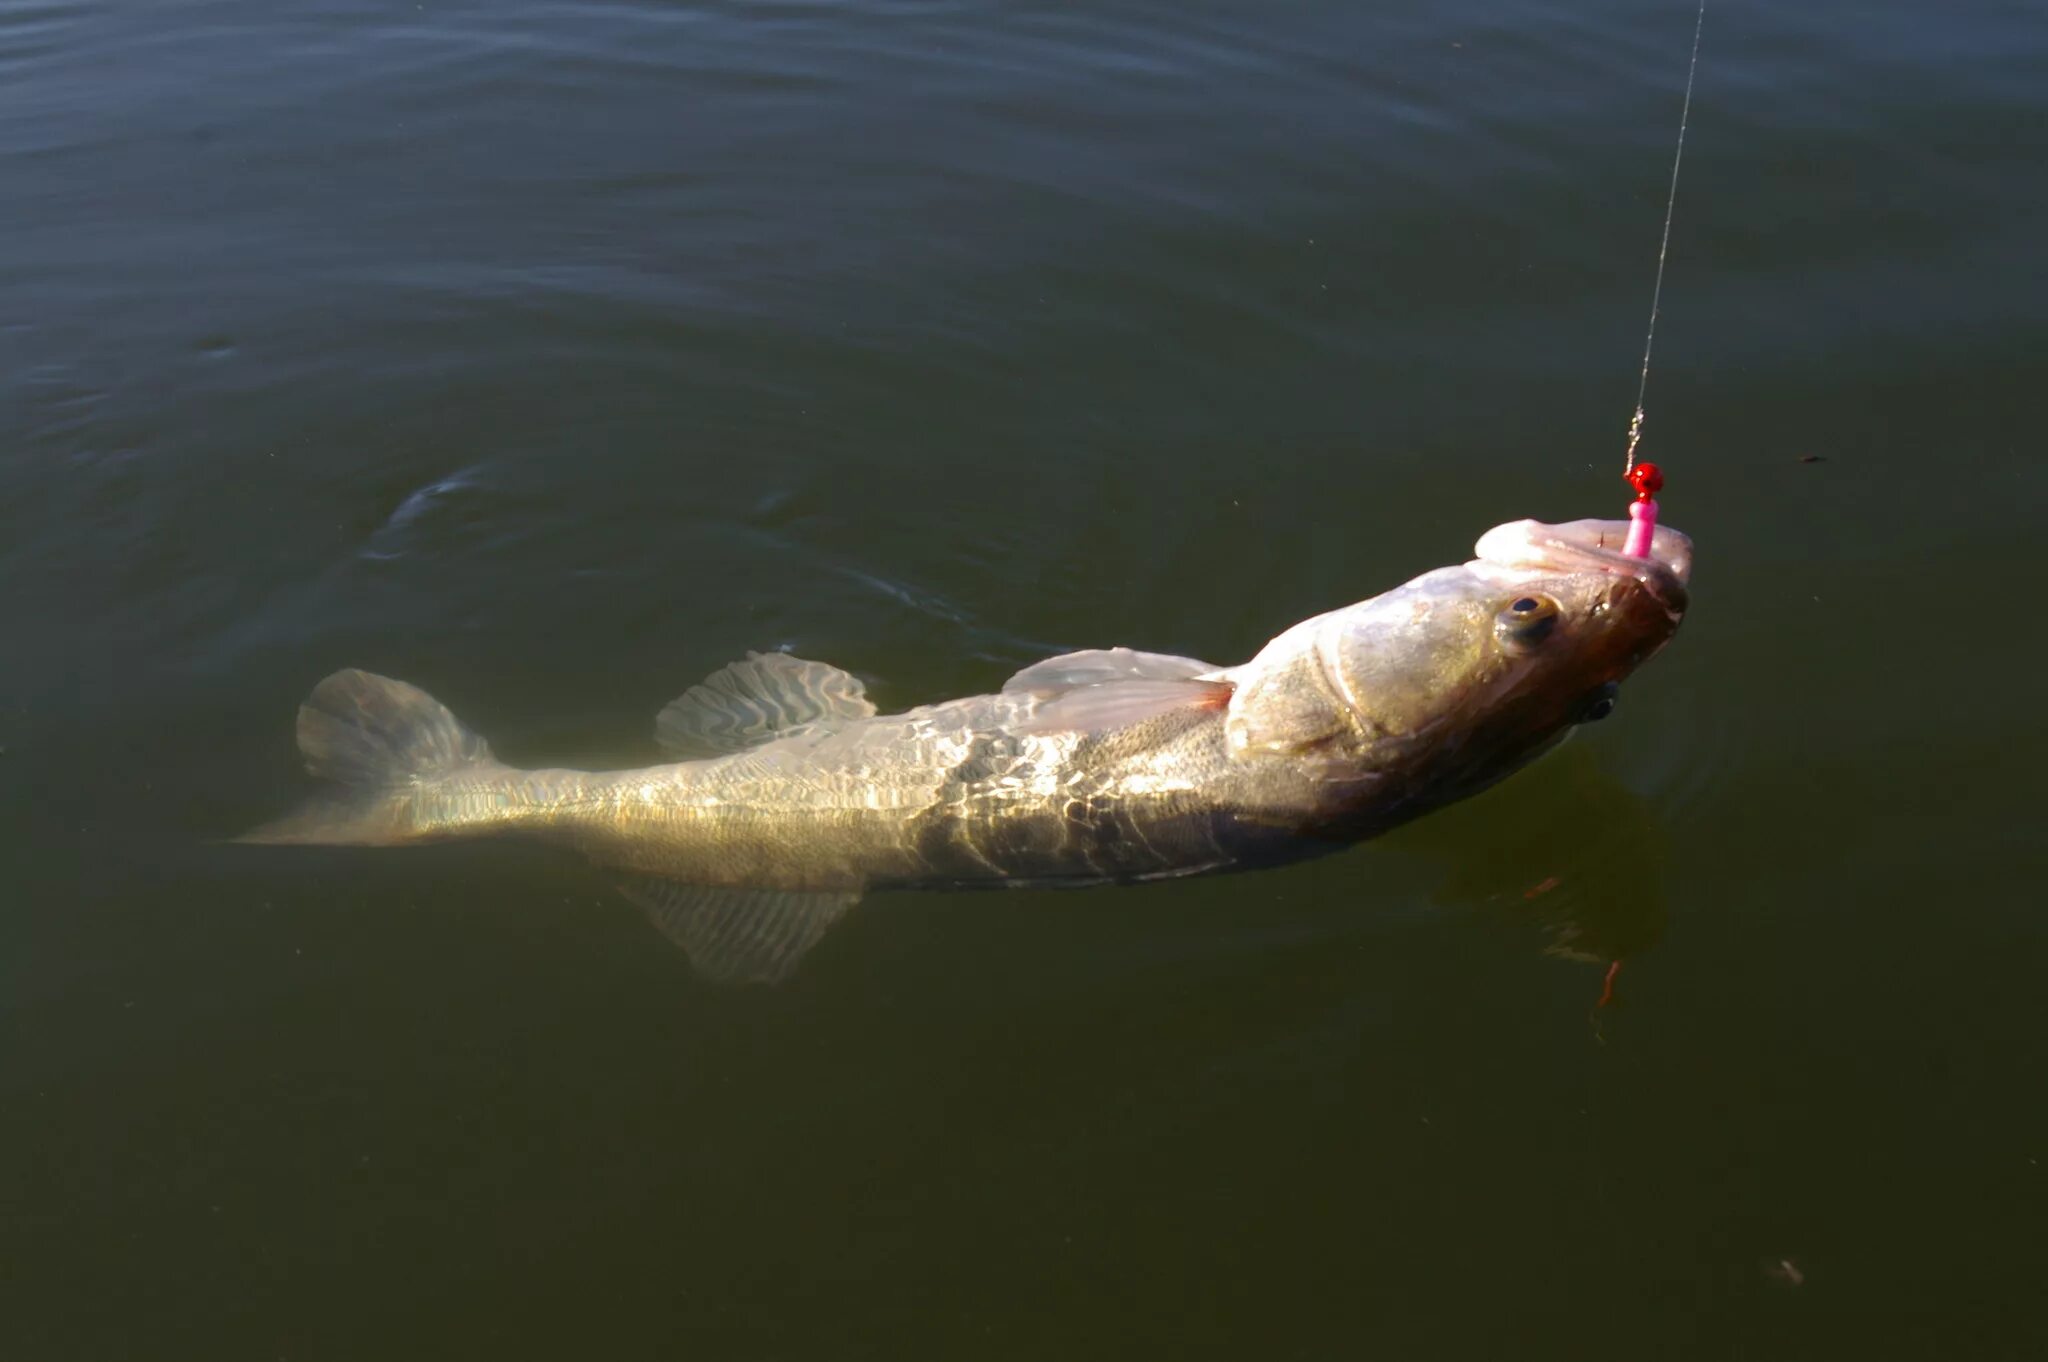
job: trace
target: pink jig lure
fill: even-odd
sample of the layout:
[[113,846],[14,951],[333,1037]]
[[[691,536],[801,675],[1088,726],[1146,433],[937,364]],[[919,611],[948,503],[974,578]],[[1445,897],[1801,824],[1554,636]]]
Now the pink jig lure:
[[1661,470],[1652,462],[1641,462],[1634,465],[1624,477],[1636,491],[1636,498],[1629,508],[1630,526],[1623,548],[1623,554],[1640,558],[1649,556],[1658,517],[1658,505],[1654,498],[1663,485]]

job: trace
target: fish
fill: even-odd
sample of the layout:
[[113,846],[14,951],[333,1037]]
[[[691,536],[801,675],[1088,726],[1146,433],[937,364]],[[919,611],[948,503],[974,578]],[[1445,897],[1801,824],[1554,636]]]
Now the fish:
[[1237,667],[1117,646],[1071,652],[1026,665],[997,690],[882,715],[852,672],[781,652],[754,653],[716,672],[659,711],[653,738],[666,763],[619,771],[512,768],[426,691],[364,670],[339,670],[318,683],[297,713],[297,747],[320,790],[296,810],[237,839],[254,844],[386,846],[493,837],[528,838],[573,849],[601,867],[710,980],[778,983],[865,893],[892,889],[1102,885],[1279,865],[1350,846],[1495,784],[1613,708],[1618,685],[1671,639],[1688,608],[1692,541],[1670,526],[1656,529],[1647,558],[1622,553],[1627,521],[1522,522],[1496,526],[1477,541],[1474,558],[1291,626]]

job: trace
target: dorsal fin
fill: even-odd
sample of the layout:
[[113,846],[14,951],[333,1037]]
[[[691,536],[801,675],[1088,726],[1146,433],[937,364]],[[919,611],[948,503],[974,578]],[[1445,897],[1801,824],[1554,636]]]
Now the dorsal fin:
[[732,888],[692,885],[654,876],[634,876],[621,883],[621,893],[645,910],[655,926],[685,951],[697,973],[718,983],[781,983],[840,916],[860,898],[858,890],[820,891]]
[[1222,669],[1194,658],[1144,652],[1122,647],[1069,652],[1032,664],[1013,675],[1002,688],[1005,693],[1029,693],[1047,696],[1077,687],[1117,681],[1143,680],[1158,681],[1184,680]]
[[836,724],[869,717],[877,712],[859,679],[842,669],[780,653],[754,653],[706,678],[663,709],[656,720],[656,742],[663,752],[679,760],[724,756],[741,751],[806,724]]

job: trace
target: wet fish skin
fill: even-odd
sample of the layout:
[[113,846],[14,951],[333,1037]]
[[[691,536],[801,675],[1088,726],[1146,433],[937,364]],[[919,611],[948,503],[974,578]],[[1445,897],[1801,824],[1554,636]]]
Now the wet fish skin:
[[677,761],[631,771],[514,770],[417,687],[354,670],[323,680],[300,710],[298,744],[326,792],[295,813],[246,835],[247,842],[386,845],[486,836],[523,836],[568,846],[620,874],[623,886],[708,974],[777,979],[868,888],[1111,883],[1279,863],[1354,842],[1494,783],[1554,744],[1672,635],[1685,611],[1692,549],[1682,533],[1660,528],[1648,561],[1619,554],[1627,523],[1590,521],[1555,527],[1520,521],[1483,536],[1477,558],[1292,627],[1238,668],[1120,648],[1071,654],[1026,667],[1000,691],[880,716],[850,673],[779,654],[754,655],[715,674],[662,712],[656,739]]

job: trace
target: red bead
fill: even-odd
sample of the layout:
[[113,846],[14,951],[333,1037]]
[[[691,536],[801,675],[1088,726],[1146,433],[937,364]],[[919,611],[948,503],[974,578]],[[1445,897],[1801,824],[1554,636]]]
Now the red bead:
[[1663,487],[1663,476],[1658,466],[1651,462],[1639,462],[1626,475],[1626,479],[1636,492],[1638,500],[1651,500]]

